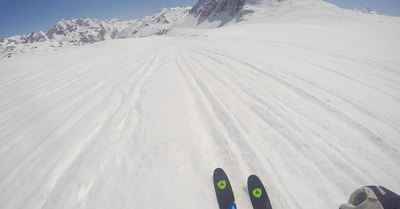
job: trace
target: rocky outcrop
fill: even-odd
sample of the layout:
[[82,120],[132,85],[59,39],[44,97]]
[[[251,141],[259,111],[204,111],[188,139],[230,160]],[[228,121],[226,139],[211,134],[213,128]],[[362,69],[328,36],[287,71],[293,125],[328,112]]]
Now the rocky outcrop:
[[44,42],[48,40],[48,39],[47,35],[43,32],[42,31],[38,33],[33,33],[33,32],[27,36],[26,37],[24,42],[25,44],[29,43],[40,42]]
[[189,13],[195,17],[201,17],[206,18],[210,16],[212,14],[221,14],[226,13],[230,16],[232,17],[236,15],[244,5],[245,1],[246,0],[199,0],[197,4],[193,7]]
[[89,18],[85,19],[77,18],[79,19],[65,20],[63,19],[56,24],[47,34],[49,38],[58,40],[62,42],[67,42],[74,43],[79,45],[88,43],[92,43],[105,40],[109,37],[107,37],[108,32],[104,27],[101,21],[94,19]]

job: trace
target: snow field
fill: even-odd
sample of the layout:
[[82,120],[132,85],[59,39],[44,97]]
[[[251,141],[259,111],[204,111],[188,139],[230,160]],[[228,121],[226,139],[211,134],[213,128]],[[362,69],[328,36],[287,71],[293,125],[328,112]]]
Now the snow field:
[[[0,61],[0,208],[218,208],[211,176],[216,167],[223,167],[230,178],[239,208],[251,208],[245,183],[249,174],[257,174],[266,186],[274,208],[338,208],[358,186],[373,184],[382,185],[399,193],[400,149],[400,63],[397,58],[400,47],[396,41],[400,33],[397,20],[390,20],[367,27],[353,23],[326,25],[322,22],[288,22],[283,23],[247,22],[216,29],[180,29],[172,32],[169,37],[155,37],[107,41],[59,51],[34,54],[22,54]],[[379,29],[390,27],[392,32],[381,33]]]

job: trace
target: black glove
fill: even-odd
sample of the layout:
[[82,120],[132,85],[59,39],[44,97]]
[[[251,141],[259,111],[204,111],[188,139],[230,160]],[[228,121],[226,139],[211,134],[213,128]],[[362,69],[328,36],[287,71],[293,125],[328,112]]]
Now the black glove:
[[400,196],[389,190],[381,186],[367,186],[356,190],[351,196],[349,200],[348,204],[342,204],[339,209],[400,209]]

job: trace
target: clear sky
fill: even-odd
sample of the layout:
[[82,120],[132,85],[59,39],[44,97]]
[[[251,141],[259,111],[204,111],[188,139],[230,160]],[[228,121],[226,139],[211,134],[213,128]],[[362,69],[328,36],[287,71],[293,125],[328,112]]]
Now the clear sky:
[[[101,20],[105,20],[114,18],[127,19],[141,18],[147,15],[150,15],[160,10],[164,7],[175,7],[188,5],[193,6],[198,0],[0,0],[0,37],[9,37],[15,35],[20,35],[27,34],[31,32],[37,32],[41,30],[46,32],[52,28],[60,19],[85,18],[95,18]],[[333,3],[343,8],[352,9],[356,7],[365,8],[370,8],[380,13],[396,16],[400,16],[400,0],[324,0]]]

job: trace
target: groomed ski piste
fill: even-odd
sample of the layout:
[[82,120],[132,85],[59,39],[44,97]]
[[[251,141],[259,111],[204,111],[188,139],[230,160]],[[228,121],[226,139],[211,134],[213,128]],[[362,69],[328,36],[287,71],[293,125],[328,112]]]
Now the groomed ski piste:
[[78,47],[70,47],[57,51],[24,53],[0,61],[0,208],[59,209],[83,208],[90,209],[218,208],[211,175],[215,168],[222,167],[230,178],[238,209],[252,208],[245,183],[249,175],[256,174],[264,184],[274,209],[337,208],[346,201],[354,190],[365,185],[382,185],[400,194],[400,18],[343,10],[323,1],[285,1],[278,7],[253,5],[257,11],[239,23],[229,23],[220,28],[186,27],[190,23],[183,23],[165,36],[107,41]]

